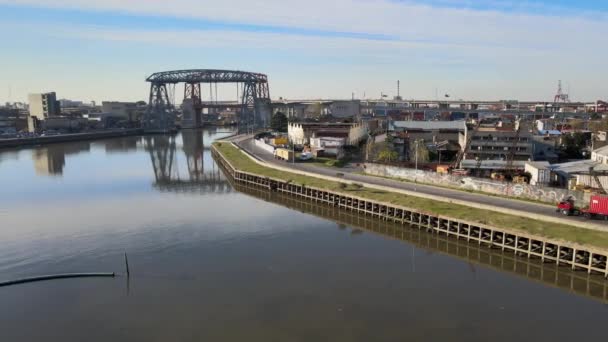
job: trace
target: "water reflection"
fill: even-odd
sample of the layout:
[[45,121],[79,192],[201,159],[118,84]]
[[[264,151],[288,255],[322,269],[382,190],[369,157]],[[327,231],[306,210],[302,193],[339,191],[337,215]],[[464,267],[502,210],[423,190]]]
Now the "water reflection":
[[155,188],[163,192],[202,192],[227,193],[231,192],[232,188],[218,167],[212,162],[205,170],[204,155],[205,147],[203,134],[202,130],[186,130],[181,133],[182,145],[181,149],[183,153],[187,171],[187,175],[182,175],[179,170],[184,168],[178,156],[177,136],[168,135],[148,136],[144,138],[144,146],[149,155],[155,178]]
[[[103,148],[106,154],[119,154],[130,153],[142,148],[149,156],[149,164],[154,176],[154,188],[163,192],[205,192],[230,193],[232,189],[221,172],[211,160],[205,163],[205,151],[209,150],[210,143],[218,136],[231,134],[231,131],[206,130],[184,130],[178,135],[132,136],[91,142],[87,141],[48,145],[32,150],[32,160],[36,175],[43,176],[63,176],[67,156],[84,152],[90,152],[92,147]],[[205,146],[205,140],[210,142]],[[185,169],[187,173],[182,173]]]
[[102,141],[101,142],[104,146],[106,153],[110,154],[119,153],[127,153],[132,152],[137,150],[138,144],[141,140],[141,137],[137,136],[132,136],[116,139],[110,139]]
[[66,156],[90,151],[91,146],[90,142],[72,142],[74,143],[62,144],[57,144],[49,145],[43,148],[34,149],[32,152],[32,159],[34,163],[34,168],[37,175],[46,176],[61,176],[66,163]]
[[[510,273],[534,281],[603,302],[608,304],[608,282],[600,276],[588,274],[584,272],[575,272],[568,268],[558,266],[553,263],[543,263],[537,260],[517,256],[512,253],[485,247],[441,235],[434,234],[357,214],[349,211],[308,201],[258,188],[237,184],[231,181],[232,185],[240,192],[305,213],[310,213],[323,218],[337,222],[339,230],[343,230],[347,227],[353,227],[350,231],[350,235],[357,235],[368,232],[407,242],[428,254],[439,253],[458,258],[466,262],[471,273],[475,275],[477,266],[487,267],[498,271]],[[414,248],[412,254],[412,270],[416,270]]]

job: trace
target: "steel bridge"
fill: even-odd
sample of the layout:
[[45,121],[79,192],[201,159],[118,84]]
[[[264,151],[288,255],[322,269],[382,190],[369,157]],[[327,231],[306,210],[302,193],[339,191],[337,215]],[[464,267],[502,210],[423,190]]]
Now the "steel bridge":
[[222,108],[218,103],[202,102],[201,84],[216,85],[216,99],[217,97],[217,83],[237,83],[237,93],[239,100],[238,108],[241,110],[238,117],[239,125],[244,126],[264,127],[269,124],[271,112],[268,79],[265,74],[241,71],[205,69],[196,69],[194,70],[183,70],[159,72],[151,75],[145,80],[151,84],[148,107],[143,122],[144,129],[158,131],[168,131],[175,127],[176,109],[173,97],[167,86],[184,83],[184,104],[190,107],[184,110],[184,115],[191,115],[193,127],[200,126],[202,121],[201,116],[203,108]]

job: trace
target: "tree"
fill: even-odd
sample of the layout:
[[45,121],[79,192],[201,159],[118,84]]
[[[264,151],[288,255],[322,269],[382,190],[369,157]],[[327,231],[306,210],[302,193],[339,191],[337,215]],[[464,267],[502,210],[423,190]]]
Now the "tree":
[[387,148],[381,151],[380,152],[378,156],[378,160],[382,162],[396,162],[399,156],[397,152]]
[[600,119],[602,120],[593,121],[589,123],[589,130],[590,130],[595,133],[597,133],[599,131],[607,131],[608,129],[608,120],[606,119]]
[[428,149],[423,139],[419,139],[409,143],[410,153],[409,157],[410,161],[416,161],[416,158],[419,163],[428,163],[430,160],[430,154]]
[[286,115],[281,112],[277,112],[272,116],[271,121],[271,128],[275,131],[282,132],[286,132],[288,128],[288,120],[286,116]]
[[583,158],[582,152],[587,146],[587,139],[583,133],[574,133],[562,136],[562,150],[564,153],[566,158],[573,159],[579,159]]

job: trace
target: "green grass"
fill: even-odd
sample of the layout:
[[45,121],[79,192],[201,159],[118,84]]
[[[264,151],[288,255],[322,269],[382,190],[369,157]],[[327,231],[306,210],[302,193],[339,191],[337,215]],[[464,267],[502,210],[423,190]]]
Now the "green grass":
[[[236,168],[242,171],[291,182],[295,184],[321,188],[348,195],[397,205],[419,210],[424,212],[488,225],[500,228],[511,229],[548,238],[577,243],[583,245],[588,245],[604,249],[608,248],[608,233],[590,230],[566,224],[559,224],[530,219],[471,207],[443,202],[392,192],[363,187],[359,189],[352,185],[341,188],[338,182],[286,172],[263,166],[254,162],[239,150],[230,144],[225,142],[213,143],[222,155]],[[549,208],[547,214],[552,214]]]
[[372,177],[387,179],[406,183],[417,184],[439,188],[443,188],[453,190],[482,195],[513,200],[549,206],[555,206],[550,203],[532,199],[515,197],[496,194],[486,192],[477,190],[462,188],[454,186],[450,186],[440,185],[435,183],[423,182],[415,182],[408,179],[392,177],[376,175],[370,174],[363,171],[356,171],[355,174]]
[[313,165],[326,167],[333,168],[342,168],[348,164],[348,160],[338,160],[330,158],[322,157],[318,157],[309,161],[305,161],[305,163],[307,162]]

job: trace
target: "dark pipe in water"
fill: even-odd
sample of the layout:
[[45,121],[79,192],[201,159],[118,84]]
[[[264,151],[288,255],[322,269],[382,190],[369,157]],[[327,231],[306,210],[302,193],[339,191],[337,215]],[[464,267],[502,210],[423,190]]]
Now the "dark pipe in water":
[[33,277],[25,278],[9,281],[4,282],[0,282],[0,287],[20,284],[32,282],[50,280],[72,278],[99,277],[115,277],[115,273],[74,273],[66,274],[48,275]]

